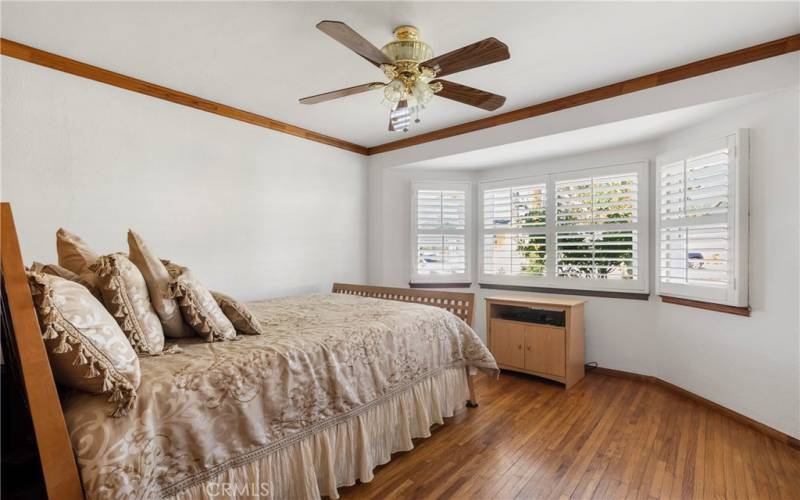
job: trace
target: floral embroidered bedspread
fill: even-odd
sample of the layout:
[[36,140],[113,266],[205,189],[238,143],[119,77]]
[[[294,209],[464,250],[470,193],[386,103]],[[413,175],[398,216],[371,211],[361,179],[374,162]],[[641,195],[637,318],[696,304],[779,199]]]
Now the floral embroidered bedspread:
[[87,498],[147,498],[171,495],[227,469],[237,467],[289,445],[317,430],[359,414],[359,409],[402,390],[451,366],[470,366],[496,373],[496,361],[472,329],[456,316],[438,307],[338,294],[324,294],[267,300],[248,304],[263,326],[264,335],[241,335],[234,341],[208,343],[200,339],[180,339],[181,353],[141,358],[142,379],[135,408],[122,418],[109,418],[106,397],[74,392],[63,398],[64,410]]

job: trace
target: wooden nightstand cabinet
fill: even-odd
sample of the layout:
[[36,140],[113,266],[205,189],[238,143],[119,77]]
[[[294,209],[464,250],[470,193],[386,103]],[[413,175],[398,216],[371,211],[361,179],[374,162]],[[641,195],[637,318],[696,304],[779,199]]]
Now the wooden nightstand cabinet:
[[[568,389],[584,377],[584,300],[506,297],[487,297],[486,302],[486,314],[487,342],[500,368],[527,373],[563,383]],[[564,326],[544,324],[520,320],[521,313],[532,310],[559,311],[564,313]]]

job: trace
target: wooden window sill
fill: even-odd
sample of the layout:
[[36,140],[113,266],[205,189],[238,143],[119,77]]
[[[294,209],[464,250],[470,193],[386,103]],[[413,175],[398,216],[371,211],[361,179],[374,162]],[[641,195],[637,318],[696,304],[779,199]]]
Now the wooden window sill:
[[470,282],[456,282],[434,283],[414,283],[410,282],[409,285],[410,288],[470,288],[473,284]]
[[491,284],[481,283],[478,285],[482,288],[515,291],[545,293],[587,296],[641,300],[649,300],[649,293],[624,292],[614,291],[571,289],[551,287],[524,286],[518,285]]
[[663,295],[661,295],[662,302],[704,309],[719,312],[727,313],[741,316],[750,317],[750,306],[740,307],[693,300]]

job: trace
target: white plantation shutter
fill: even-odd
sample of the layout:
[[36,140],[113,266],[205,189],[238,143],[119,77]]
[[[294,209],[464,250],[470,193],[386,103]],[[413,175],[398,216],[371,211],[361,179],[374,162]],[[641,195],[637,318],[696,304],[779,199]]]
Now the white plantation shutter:
[[646,200],[647,186],[646,163],[639,162],[630,164],[557,175],[554,180],[555,192],[555,273],[557,277],[572,281],[575,288],[582,288],[580,281],[588,281],[591,288],[619,289],[635,291],[647,291],[646,258],[646,245],[648,236],[646,214]]
[[546,276],[547,202],[546,183],[523,183],[516,185],[487,189],[482,192],[483,208],[483,246],[482,250],[483,264],[483,274],[498,276]]
[[412,201],[414,208],[412,254],[414,260],[412,282],[424,282],[463,281],[469,279],[468,202],[470,189],[467,183],[441,185],[419,184],[413,185],[413,197]]
[[657,207],[658,271],[658,293],[697,300],[740,306],[747,306],[747,167],[746,163],[747,139],[746,130],[681,152],[662,155],[658,161]]

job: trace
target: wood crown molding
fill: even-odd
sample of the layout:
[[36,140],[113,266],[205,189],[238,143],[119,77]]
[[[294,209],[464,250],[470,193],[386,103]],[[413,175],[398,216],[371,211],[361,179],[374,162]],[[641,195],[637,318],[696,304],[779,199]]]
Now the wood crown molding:
[[0,54],[124,89],[247,123],[364,155],[368,154],[368,149],[365,147],[243,110],[114,72],[2,38],[0,42]]
[[720,413],[769,437],[796,449],[800,449],[800,440],[781,431],[753,419],[671,383],[652,375],[646,375],[603,367],[586,365],[587,374],[594,373],[610,376],[630,379],[646,383],[651,383],[689,399],[716,412]]
[[425,133],[415,136],[371,147],[362,146],[266,117],[107,70],[2,38],[0,40],[0,54],[135,92],[295,136],[365,155],[373,155],[426,143],[510,123],[647,89],[793,52],[800,50],[800,33],[790,36],[653,73],[481,119]]
[[574,94],[489,117],[433,131],[404,139],[370,147],[367,154],[373,155],[422,144],[514,122],[635,92],[726,69],[793,52],[800,50],[800,33],[790,36],[653,73]]

